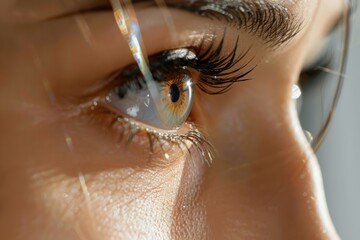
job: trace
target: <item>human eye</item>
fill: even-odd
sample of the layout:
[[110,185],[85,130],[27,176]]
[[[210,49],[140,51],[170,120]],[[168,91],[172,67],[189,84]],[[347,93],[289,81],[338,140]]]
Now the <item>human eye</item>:
[[249,80],[249,76],[255,68],[255,64],[250,56],[250,47],[239,49],[239,36],[229,40],[225,29],[219,37],[212,36],[210,40],[206,34],[197,44],[189,45],[184,47],[167,50],[149,56],[149,66],[153,83],[153,87],[159,100],[157,104],[150,91],[143,74],[137,64],[130,64],[112,74],[109,78],[109,84],[102,89],[103,94],[100,98],[96,96],[97,100],[92,103],[92,109],[96,106],[109,111],[110,119],[106,120],[110,123],[110,128],[114,129],[119,138],[128,144],[137,137],[144,138],[143,142],[147,142],[150,146],[149,150],[152,154],[157,143],[163,151],[164,142],[177,145],[181,147],[187,146],[187,141],[194,145],[205,161],[210,162],[212,158],[212,147],[205,137],[197,128],[194,122],[196,114],[192,114],[194,100],[199,93],[210,95],[218,95],[226,93],[235,83]]

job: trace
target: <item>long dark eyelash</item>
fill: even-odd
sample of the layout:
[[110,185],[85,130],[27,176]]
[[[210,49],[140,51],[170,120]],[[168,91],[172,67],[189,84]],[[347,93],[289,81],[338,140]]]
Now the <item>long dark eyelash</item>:
[[208,94],[221,94],[227,92],[234,84],[238,82],[250,80],[250,78],[245,77],[252,72],[256,67],[255,65],[249,69],[244,71],[254,59],[252,58],[236,69],[230,70],[240,62],[245,59],[252,47],[247,48],[244,52],[238,54],[239,39],[239,35],[236,40],[233,49],[227,55],[221,56],[226,35],[226,31],[225,31],[219,44],[216,47],[214,42],[211,43],[207,50],[202,53],[203,43],[195,50],[198,56],[196,61],[190,63],[189,66],[195,69],[201,73],[200,82],[196,85],[204,92]]
[[112,120],[108,127],[113,127],[120,122],[122,131],[118,137],[117,144],[125,143],[125,147],[130,144],[135,136],[141,134],[148,139],[149,145],[149,152],[154,155],[156,146],[158,146],[165,155],[172,147],[174,143],[177,146],[181,149],[185,149],[191,155],[193,150],[188,147],[187,142],[190,142],[195,147],[194,149],[209,166],[213,160],[213,146],[206,139],[197,129],[193,124],[190,124],[190,130],[184,134],[180,134],[161,132],[151,129],[143,127],[127,118],[121,116],[115,115]]
[[[149,56],[150,68],[156,81],[161,81],[165,78],[166,74],[181,68],[190,68],[200,72],[200,79],[196,83],[200,90],[208,94],[221,94],[230,90],[233,85],[238,82],[251,80],[247,77],[257,66],[248,67],[253,60],[253,58],[244,62],[242,65],[234,69],[233,68],[247,57],[251,49],[251,46],[239,54],[239,37],[237,37],[234,46],[229,53],[224,54],[224,43],[226,35],[226,29],[223,35],[219,42],[211,41],[211,44],[205,44],[205,39],[197,46],[184,49],[183,50],[188,52],[179,57],[174,57],[171,54],[180,49],[168,50],[150,57]],[[131,88],[140,89],[144,87],[145,83],[139,70],[136,65],[131,65],[119,73],[115,78],[123,83],[119,85],[126,85],[126,88]],[[193,54],[197,57],[188,57]]]

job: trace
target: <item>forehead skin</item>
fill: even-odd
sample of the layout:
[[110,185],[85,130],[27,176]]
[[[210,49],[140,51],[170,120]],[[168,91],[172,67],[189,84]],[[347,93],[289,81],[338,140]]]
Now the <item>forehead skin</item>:
[[[16,21],[24,21],[25,18],[30,21],[35,20],[50,18],[50,17],[93,8],[101,6],[109,6],[109,1],[105,0],[3,0],[0,4],[1,19],[5,21],[12,19]],[[291,11],[304,17],[308,17],[313,15],[314,11],[316,11],[319,5],[325,5],[320,2],[325,2],[330,13],[341,10],[342,1],[334,0],[290,0],[292,1],[284,0],[268,0],[267,1],[282,5]]]

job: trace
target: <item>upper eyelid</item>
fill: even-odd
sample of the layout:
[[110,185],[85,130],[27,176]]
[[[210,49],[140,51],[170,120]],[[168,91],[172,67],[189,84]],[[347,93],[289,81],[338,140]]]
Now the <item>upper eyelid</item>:
[[[201,75],[200,79],[197,83],[198,88],[208,94],[215,95],[227,92],[236,83],[250,80],[249,75],[256,67],[256,63],[253,62],[254,58],[250,56],[248,56],[251,50],[251,46],[241,51],[238,48],[239,37],[238,37],[232,50],[228,53],[224,53],[223,48],[226,34],[225,30],[221,41],[215,45],[215,41],[205,47],[201,45],[195,48],[193,47],[187,48],[175,49],[159,53],[148,58],[151,60],[157,59],[156,63],[162,62],[153,69],[161,69],[161,71],[166,71],[166,67],[176,63],[178,67],[188,67],[198,71]],[[118,73],[120,77],[114,77],[114,79],[122,79],[122,75],[125,73],[130,73],[128,77],[135,72],[139,71],[137,66],[133,64],[126,67]],[[176,50],[182,50],[187,52],[185,56],[173,59],[174,58],[167,58],[167,53]],[[187,58],[186,56],[191,53],[194,54],[194,58]],[[234,67],[240,63],[240,66]]]
[[[234,1],[210,0],[164,0],[168,6],[182,9],[212,18],[218,19],[238,28],[255,35],[263,40],[268,46],[277,47],[291,40],[301,30],[302,22],[294,13],[283,6],[281,4],[258,0],[257,1],[249,0]],[[87,5],[88,11],[91,11],[99,7],[110,7],[109,3],[104,0],[94,0],[91,5]],[[71,7],[76,9],[70,14],[81,12],[80,5],[72,4]],[[144,2],[156,3],[154,0],[132,0],[133,4]],[[81,0],[80,3],[84,4],[85,1]]]
[[[276,48],[289,41],[295,37],[301,30],[303,25],[303,20],[294,13],[284,6],[278,3],[263,1],[251,1],[247,0],[239,1],[231,1],[227,2],[220,0],[169,0],[165,0],[168,6],[182,9],[193,12],[200,15],[226,22],[229,25],[243,30],[260,38],[267,46]],[[144,2],[149,0],[136,0],[133,2]]]

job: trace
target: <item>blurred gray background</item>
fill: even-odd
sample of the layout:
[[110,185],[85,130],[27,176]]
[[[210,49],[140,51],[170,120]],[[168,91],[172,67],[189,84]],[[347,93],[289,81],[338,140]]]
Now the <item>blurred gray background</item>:
[[360,10],[358,5],[357,12],[353,17],[353,24],[352,35],[349,59],[345,83],[338,107],[326,138],[318,153],[319,160],[323,174],[325,188],[325,192],[327,197],[329,210],[339,234],[343,240],[360,240],[360,101],[359,103],[360,92]]

